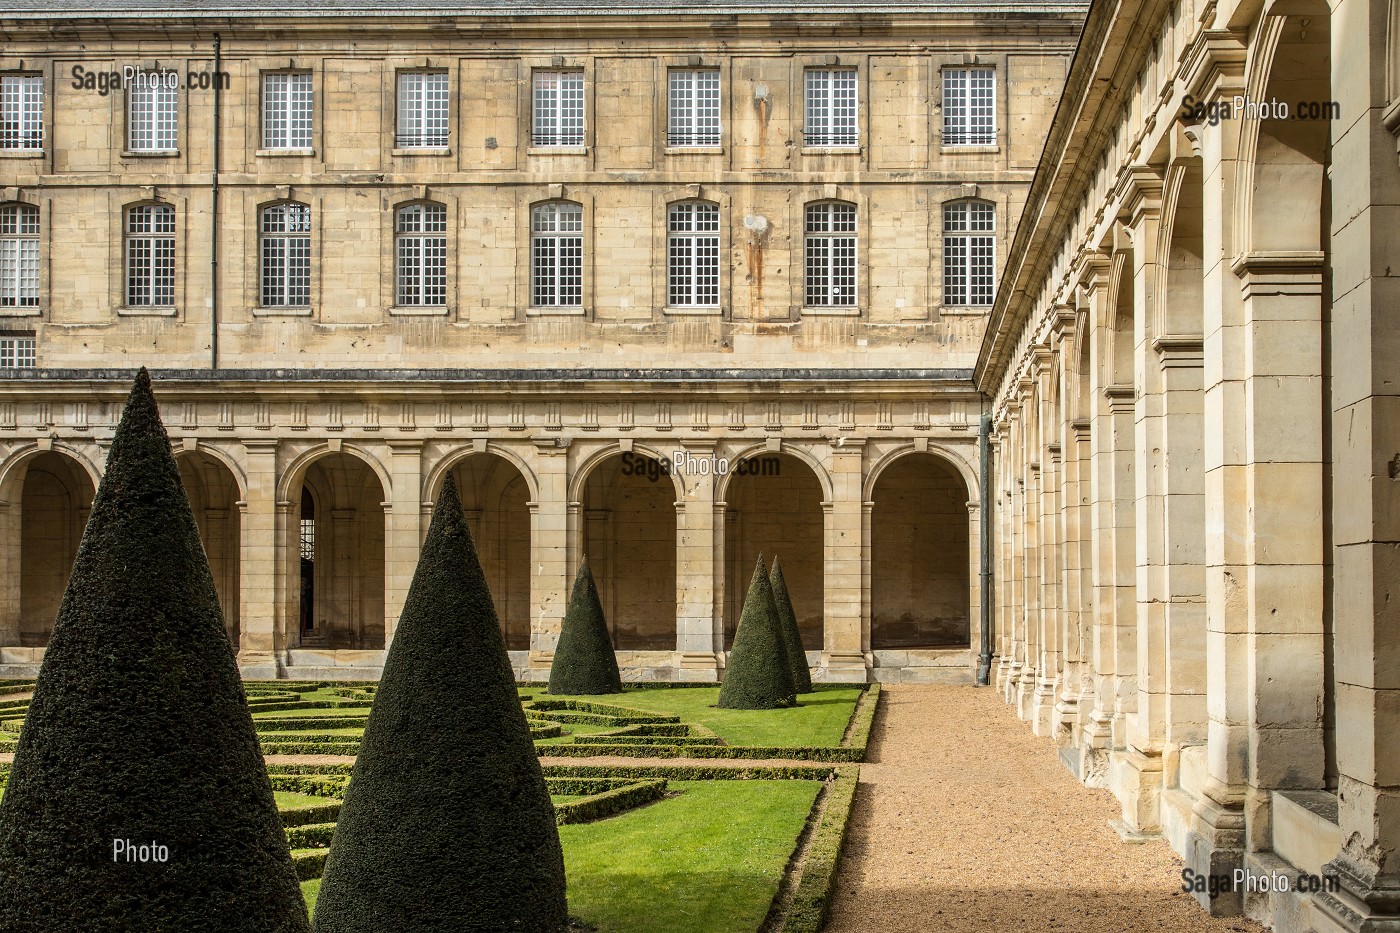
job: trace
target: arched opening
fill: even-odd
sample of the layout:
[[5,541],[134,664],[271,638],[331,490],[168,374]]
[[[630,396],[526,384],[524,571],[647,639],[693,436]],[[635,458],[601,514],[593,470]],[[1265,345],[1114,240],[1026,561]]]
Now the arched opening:
[[530,496],[528,484],[518,469],[504,458],[491,454],[469,456],[451,469],[509,650],[528,650],[530,646]]
[[383,649],[385,641],[384,591],[385,541],[384,489],[377,475],[365,462],[349,454],[333,453],[313,462],[306,470],[293,500],[301,520],[294,525],[299,570],[299,643],[301,647],[331,649]]
[[616,650],[676,650],[676,489],[671,477],[662,473],[658,462],[644,455],[628,452],[608,458],[596,466],[587,478],[582,495],[582,554],[590,563]]
[[227,466],[209,455],[197,451],[179,456],[178,463],[181,479],[192,509],[214,581],[229,638],[236,651],[239,644],[239,606],[240,516],[237,504],[239,497],[237,482]]
[[92,506],[94,488],[88,473],[73,459],[55,451],[45,451],[27,461],[22,481],[21,506],[20,594],[19,642],[23,647],[47,647],[53,626]]
[[871,520],[871,648],[876,649],[966,647],[970,644],[969,495],[966,483],[953,467],[933,454],[913,454],[899,458],[880,474],[874,486]]
[[761,554],[770,570],[775,556],[781,560],[784,578],[794,607],[805,650],[823,649],[824,569],[822,487],[809,464],[790,454],[763,453],[735,462],[726,493],[725,545],[726,565],[724,643],[727,650],[732,644],[756,561]]

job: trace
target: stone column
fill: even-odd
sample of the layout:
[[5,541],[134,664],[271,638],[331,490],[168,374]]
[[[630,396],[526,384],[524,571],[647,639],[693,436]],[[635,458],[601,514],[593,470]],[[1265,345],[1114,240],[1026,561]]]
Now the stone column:
[[571,513],[577,511],[579,504],[568,502],[568,448],[557,445],[553,437],[535,440],[535,469],[539,490],[537,499],[529,505],[531,518],[531,644],[528,662],[532,677],[546,677],[553,657],[567,604],[571,583],[568,549]]
[[1124,522],[1123,531],[1132,529],[1136,628],[1134,635],[1137,692],[1135,710],[1125,717],[1126,748],[1110,762],[1110,786],[1123,805],[1123,818],[1115,827],[1125,836],[1156,832],[1159,826],[1163,736],[1165,729],[1165,610],[1161,600],[1165,546],[1163,491],[1161,449],[1161,398],[1158,388],[1160,370],[1152,350],[1149,320],[1156,302],[1155,286],[1162,180],[1155,171],[1144,168],[1133,171],[1134,190],[1129,199],[1129,228],[1133,244],[1134,348],[1134,377],[1136,392],[1133,409],[1133,517]]
[[422,440],[389,440],[391,452],[391,488],[388,498],[390,504],[386,512],[385,543],[385,607],[385,651],[391,643],[417,564],[422,537],[420,524],[423,500],[422,483]]
[[22,574],[22,508],[23,480],[11,483],[11,501],[0,501],[0,647],[18,646],[20,641],[20,618]]
[[[677,604],[677,636],[675,666],[679,681],[714,682],[718,679],[718,652],[721,647],[716,641],[714,619],[716,573],[721,571],[722,565],[715,562],[715,477],[711,474],[687,474],[683,478],[686,488],[683,500],[677,504],[676,528]],[[716,442],[712,440],[687,440],[684,445],[694,456],[714,462]]]
[[1059,528],[1060,520],[1061,449],[1059,441],[1060,421],[1060,405],[1055,403],[1055,355],[1049,348],[1037,348],[1034,368],[1038,409],[1035,454],[1040,464],[1036,524],[1039,534],[1037,574],[1040,594],[1038,676],[1031,702],[1030,716],[1033,732],[1038,735],[1051,735],[1053,728],[1052,720],[1062,662],[1061,621],[1059,598],[1061,585]]
[[1021,382],[1025,403],[1025,421],[1022,448],[1022,475],[1025,479],[1023,512],[1021,524],[1024,531],[1022,547],[1023,602],[1025,621],[1025,662],[1017,687],[1016,703],[1018,715],[1024,720],[1032,719],[1034,694],[1038,681],[1042,645],[1040,528],[1041,506],[1040,420],[1039,399],[1028,377]]
[[240,510],[240,645],[237,660],[244,679],[276,679],[283,670],[283,653],[287,647],[287,626],[298,624],[285,618],[285,549],[286,531],[277,499],[277,440],[270,438],[244,440],[247,489],[244,501],[237,503]]
[[864,440],[848,440],[840,446],[833,445],[831,463],[832,499],[825,504],[824,542],[824,640],[823,665],[827,682],[866,682],[867,671],[862,642],[862,513]]

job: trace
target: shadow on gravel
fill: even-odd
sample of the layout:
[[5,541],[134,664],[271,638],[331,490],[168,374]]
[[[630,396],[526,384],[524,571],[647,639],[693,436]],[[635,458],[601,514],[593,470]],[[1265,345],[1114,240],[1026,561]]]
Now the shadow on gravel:
[[877,928],[882,933],[1057,933],[1261,933],[1264,928],[1243,919],[1210,919],[1188,896],[1178,891],[1167,896],[1159,892],[1084,888],[1084,879],[1067,880],[1064,888],[1051,887],[1053,879],[1027,877],[1025,887],[968,890],[933,887],[897,887],[863,893],[861,917],[846,916],[839,910],[824,929],[827,933],[853,933]]

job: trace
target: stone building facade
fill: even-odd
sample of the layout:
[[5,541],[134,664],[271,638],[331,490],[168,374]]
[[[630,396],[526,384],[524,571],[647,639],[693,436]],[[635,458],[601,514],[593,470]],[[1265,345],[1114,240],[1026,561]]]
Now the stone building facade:
[[[1227,891],[1213,898],[1204,883],[1196,897],[1215,914],[1247,913],[1286,931],[1400,931],[1400,621],[1397,616],[1400,532],[1400,400],[1396,262],[1400,29],[1395,5],[1371,0],[1332,3],[1134,0],[1092,7],[975,367],[979,385],[994,399],[998,689],[1087,785],[1109,788],[1121,803],[1124,837],[1164,836],[1197,875],[1228,875]],[[1236,888],[1236,869],[1284,881],[1289,890]]]
[[375,677],[411,579],[431,503],[449,470],[462,489],[519,675],[539,678],[548,666],[574,570],[588,556],[629,678],[715,680],[757,555],[781,557],[813,664],[825,680],[969,679],[979,613],[977,431],[983,402],[970,377],[994,292],[1084,12],[1076,3],[830,4],[609,4],[338,4],[332,12],[297,12],[258,2],[163,10],[161,4],[18,1],[0,25],[0,658],[10,674],[35,671],[133,368],[150,366],[245,674],[258,677]]

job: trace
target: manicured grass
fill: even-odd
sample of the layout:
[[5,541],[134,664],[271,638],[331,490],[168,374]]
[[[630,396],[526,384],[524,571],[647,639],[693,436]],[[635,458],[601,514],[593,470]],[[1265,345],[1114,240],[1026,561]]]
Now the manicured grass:
[[599,933],[746,933],[757,929],[766,914],[820,785],[813,781],[674,782],[669,786],[680,795],[597,823],[559,827],[566,861],[570,914],[598,927]]
[[301,887],[302,892],[307,904],[308,912],[314,912],[315,903],[319,892],[320,879],[316,878],[302,882]]
[[647,711],[679,715],[682,722],[707,726],[731,745],[781,746],[838,746],[862,688],[856,686],[820,685],[815,693],[798,697],[799,706],[789,709],[752,711],[714,708],[719,692],[719,686],[654,689],[629,689],[624,694],[583,698],[599,702]]
[[293,809],[320,806],[338,802],[330,798],[315,796],[293,792],[275,791],[274,795],[278,809]]

